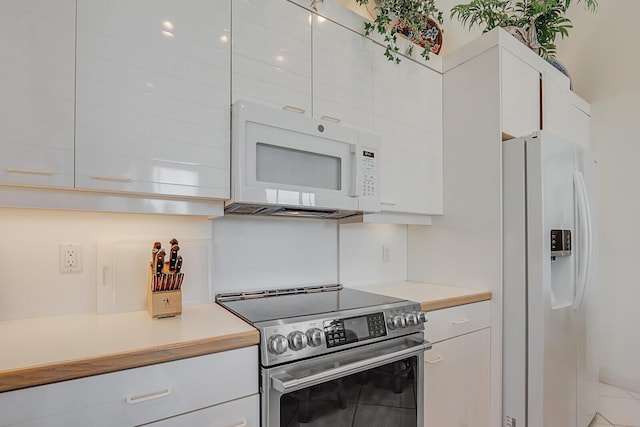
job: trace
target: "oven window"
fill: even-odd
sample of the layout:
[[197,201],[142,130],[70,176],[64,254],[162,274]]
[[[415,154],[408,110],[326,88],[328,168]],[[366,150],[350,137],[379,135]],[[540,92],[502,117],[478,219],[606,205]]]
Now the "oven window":
[[363,427],[417,427],[417,385],[416,372],[417,356],[367,370],[356,374],[283,395],[280,400],[280,427],[296,426]]
[[257,181],[316,188],[338,190],[342,189],[341,175],[342,169],[342,158],[278,146],[257,142],[256,147],[256,177]]

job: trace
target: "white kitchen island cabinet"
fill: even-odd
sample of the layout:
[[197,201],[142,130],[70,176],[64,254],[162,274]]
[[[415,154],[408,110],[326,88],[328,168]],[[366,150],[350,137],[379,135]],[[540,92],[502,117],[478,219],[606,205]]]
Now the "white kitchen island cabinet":
[[84,189],[185,197],[214,198],[229,198],[230,48],[230,1],[205,2],[194,0],[183,1],[173,0],[158,3],[151,0],[118,0],[106,2],[97,0],[78,0],[77,9],[76,133],[75,186]]
[[427,314],[428,321],[425,326],[425,338],[433,343],[432,349],[425,353],[424,380],[424,399],[425,427],[461,426],[474,427],[490,427],[490,421],[490,306],[491,302],[487,301],[433,311]]
[[[168,426],[173,425],[209,425],[203,421],[224,419],[229,426],[238,425],[259,426],[258,373],[257,345],[243,348],[84,378],[8,392],[0,393],[0,426],[42,427],[95,426],[132,426],[164,420],[156,425]],[[176,424],[176,419],[185,422]]]
[[59,0],[43,2],[35,0],[7,0],[0,5],[0,60],[0,145],[0,183],[71,188],[74,184],[74,103],[75,67],[75,24],[76,0]]

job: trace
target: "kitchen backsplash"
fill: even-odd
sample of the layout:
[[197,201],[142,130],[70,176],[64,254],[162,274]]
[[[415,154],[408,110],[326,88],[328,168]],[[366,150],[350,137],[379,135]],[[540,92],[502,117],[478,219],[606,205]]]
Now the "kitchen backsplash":
[[[198,302],[222,291],[280,287],[341,281],[346,285],[406,280],[406,255],[407,227],[398,225],[364,224],[338,225],[335,221],[299,219],[227,217],[212,220],[202,217],[129,214],[28,209],[0,208],[0,235],[5,249],[2,258],[3,266],[0,278],[0,320],[93,312],[98,312],[98,291],[116,291],[102,287],[107,282],[121,289],[121,295],[103,294],[100,298],[115,298],[117,309],[137,309],[146,281],[146,266],[142,265],[130,283],[122,278],[135,275],[129,273],[137,264],[146,262],[154,240],[167,241],[174,237],[191,245],[196,254],[191,261],[200,264],[209,260],[210,265],[185,266],[185,276],[190,275],[190,279],[185,285],[185,302]],[[61,273],[59,266],[59,245],[67,243],[82,245],[82,273]],[[383,261],[383,245],[388,247],[388,261]],[[209,248],[211,254],[203,254],[199,245]],[[139,255],[134,248],[139,248],[145,253]]]

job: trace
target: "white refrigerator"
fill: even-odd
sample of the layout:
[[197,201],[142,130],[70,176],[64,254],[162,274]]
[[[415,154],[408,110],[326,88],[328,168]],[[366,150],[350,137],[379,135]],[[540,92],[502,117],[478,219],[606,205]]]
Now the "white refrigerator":
[[598,369],[596,336],[597,242],[595,208],[595,165],[589,151],[574,143],[543,131],[528,136],[503,142],[503,278],[503,427],[587,427],[595,416],[597,403]]

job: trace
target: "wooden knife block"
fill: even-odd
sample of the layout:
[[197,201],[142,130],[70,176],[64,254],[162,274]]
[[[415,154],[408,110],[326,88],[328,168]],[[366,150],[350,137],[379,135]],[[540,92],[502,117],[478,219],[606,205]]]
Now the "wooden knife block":
[[[154,284],[153,282],[155,274],[154,268],[150,267],[149,272],[150,272],[149,277],[147,303],[148,313],[153,318],[171,317],[182,314],[182,293],[181,289],[177,290],[159,291],[153,291]],[[169,269],[169,264],[167,261],[163,267],[163,273],[167,274],[171,277],[175,278],[183,276],[184,273],[172,273]]]

